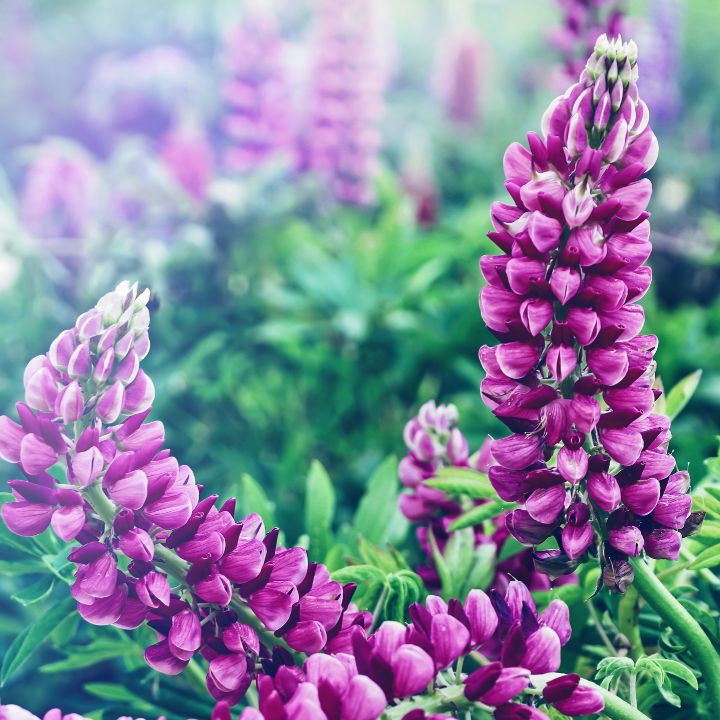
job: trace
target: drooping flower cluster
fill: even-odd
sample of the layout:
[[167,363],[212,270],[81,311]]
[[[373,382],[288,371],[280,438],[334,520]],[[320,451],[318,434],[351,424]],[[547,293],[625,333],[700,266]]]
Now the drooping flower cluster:
[[382,93],[384,81],[377,32],[378,4],[373,0],[351,0],[341,3],[330,0],[317,0],[317,14],[313,49],[315,53],[312,83],[312,114],[307,140],[307,163],[310,168],[327,175],[332,191],[341,202],[361,205],[373,200],[372,180],[375,173],[380,139],[376,124],[382,110]]
[[[298,718],[378,720],[390,703],[422,693],[431,685],[461,691],[449,703],[448,711],[459,703],[471,704],[478,702],[493,710],[497,719],[532,717],[538,720],[547,717],[524,692],[534,687],[533,675],[557,671],[562,647],[570,636],[568,607],[557,599],[538,616],[531,593],[520,581],[511,581],[504,595],[493,590],[489,596],[479,590],[472,590],[463,605],[457,599],[446,603],[437,596],[429,596],[424,606],[416,604],[411,607],[412,624],[386,621],[369,637],[360,625],[354,627],[350,648],[334,655],[316,654],[308,658],[302,671],[294,666],[267,667],[269,673],[258,678],[259,709],[244,710],[239,720],[286,720]],[[578,676],[560,676],[563,692],[557,690],[544,699],[571,716],[601,711],[603,700],[595,691],[577,690]],[[460,673],[444,673],[461,659],[478,650],[499,659],[464,676]],[[404,720],[421,720],[426,717],[422,710],[412,710],[404,715]],[[228,708],[224,705],[216,709],[215,720],[225,720],[230,717]]]
[[561,89],[576,81],[584,67],[584,60],[593,50],[596,40],[600,35],[605,34],[611,39],[623,33],[623,16],[626,0],[558,0],[562,14],[562,25],[554,29],[550,36],[550,40],[561,54],[563,62],[556,79]]
[[273,19],[267,14],[249,12],[241,25],[232,28],[226,35],[224,60],[227,78],[222,90],[227,112],[222,125],[228,142],[223,161],[227,171],[243,173],[254,170],[268,161],[284,155],[288,161],[294,161],[296,125],[285,68],[285,45],[277,33]]
[[[422,406],[417,415],[405,425],[404,438],[409,453],[399,463],[399,477],[402,483],[410,491],[400,496],[399,505],[402,512],[410,521],[417,524],[416,533],[417,539],[427,558],[427,564],[418,566],[416,570],[427,586],[436,589],[440,587],[440,580],[433,558],[429,537],[430,532],[442,553],[452,533],[448,526],[464,512],[461,505],[442,491],[427,485],[426,481],[435,477],[438,469],[451,466],[472,469],[486,473],[493,461],[491,454],[491,439],[487,438],[480,449],[471,456],[466,438],[458,426],[459,417],[456,405],[438,405],[432,400]],[[530,549],[509,556],[497,565],[496,584],[503,589],[511,577],[521,580],[534,590],[550,589],[550,582],[547,576],[534,570]],[[503,517],[497,519],[494,532],[488,537],[480,524],[474,528],[476,547],[490,542],[494,543],[499,553],[509,535]]]
[[[278,529],[266,532],[257,514],[235,522],[233,499],[216,509],[217,495],[200,500],[193,473],[164,449],[163,423],[146,421],[154,395],[153,385],[139,365],[148,352],[149,293],[123,283],[78,318],[75,327],[60,334],[46,354],[32,359],[25,370],[25,402],[17,405],[19,423],[6,416],[0,417],[0,457],[16,465],[25,478],[8,482],[16,499],[1,508],[8,529],[22,536],[36,535],[50,526],[63,541],[79,541],[68,557],[78,567],[71,591],[81,616],[91,623],[132,629],[146,621],[159,633],[159,641],[145,652],[148,663],[162,673],[180,673],[198,651],[209,661],[207,685],[214,698],[238,701],[252,681],[258,656],[270,651],[263,643],[282,643],[298,651],[315,652],[347,631],[341,618],[354,589],[332,581],[325,566],[309,563],[305,549],[277,547]],[[130,560],[125,573],[118,564],[121,555]],[[168,574],[181,583],[171,590]],[[64,473],[64,483],[55,478]]]
[[[483,400],[514,434],[493,442],[490,479],[501,498],[522,504],[506,518],[509,531],[521,542],[534,546],[555,535],[560,547],[535,553],[540,567],[556,575],[568,572],[590,552],[598,555],[608,584],[623,588],[633,573],[625,560],[645,550],[652,557],[677,559],[682,531],[690,513],[689,474],[675,471],[675,458],[668,453],[669,419],[652,412],[656,398],[654,354],[658,338],[641,334],[645,315],[638,302],[652,281],[650,268],[643,265],[651,252],[647,207],[653,187],[642,176],[657,160],[657,141],[648,123],[648,111],[637,90],[636,44],[600,37],[577,83],[550,105],[543,118],[543,137],[529,133],[529,151],[516,142],[505,153],[506,187],[514,202],[493,204],[491,237],[503,254],[483,257],[480,265],[487,282],[479,297],[483,319],[502,344],[480,349],[480,359],[487,375],[482,384]],[[556,464],[549,463],[557,449]]]

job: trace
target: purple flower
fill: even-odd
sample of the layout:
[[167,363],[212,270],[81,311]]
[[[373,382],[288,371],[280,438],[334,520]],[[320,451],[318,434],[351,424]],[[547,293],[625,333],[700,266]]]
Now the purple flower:
[[294,162],[297,119],[292,107],[289,84],[286,75],[286,45],[277,33],[272,16],[250,12],[241,25],[234,27],[226,34],[224,62],[226,77],[222,92],[226,108],[223,127],[227,142],[223,163],[228,171],[242,173],[256,169],[270,160],[285,157],[287,161]]
[[[676,461],[668,452],[669,420],[652,412],[659,392],[654,386],[657,337],[641,335],[645,314],[637,302],[649,288],[651,271],[643,264],[650,254],[648,212],[651,184],[641,176],[651,168],[657,156],[657,142],[648,123],[649,113],[637,90],[637,47],[601,36],[578,81],[549,106],[542,119],[543,135],[528,134],[529,150],[515,142],[505,153],[504,168],[512,204],[495,203],[492,210],[494,230],[488,234],[504,254],[482,258],[481,268],[487,282],[480,295],[482,317],[501,345],[482,348],[479,356],[487,375],[482,384],[482,399],[513,433],[492,443],[495,464],[488,475],[501,498],[521,505],[506,517],[508,530],[521,542],[534,546],[556,533],[561,546],[536,554],[537,567],[554,575],[569,571],[590,552],[596,553],[595,539],[603,540],[601,561],[611,579],[626,557],[645,551],[671,557],[677,545],[675,537],[655,530],[681,530],[690,514],[688,474],[673,473]],[[555,468],[548,463],[556,453]],[[607,409],[601,412],[600,395]]]
[[375,124],[382,112],[382,95],[385,77],[378,32],[378,7],[375,0],[353,0],[340,4],[330,0],[317,0],[313,45],[312,101],[310,126],[306,139],[306,167],[327,176],[331,190],[340,202],[362,206],[374,200],[373,182],[381,139]]

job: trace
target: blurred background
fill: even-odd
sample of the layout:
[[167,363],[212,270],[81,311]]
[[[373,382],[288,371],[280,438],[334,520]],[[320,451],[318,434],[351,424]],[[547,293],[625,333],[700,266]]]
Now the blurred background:
[[[495,247],[486,239],[490,203],[504,196],[501,159],[507,144],[538,128],[541,113],[553,97],[565,89],[592,42],[575,31],[566,0],[392,0],[215,0],[151,3],[135,0],[0,0],[0,411],[9,413],[22,392],[22,370],[75,316],[123,278],[153,288],[152,350],[146,362],[158,392],[153,416],[165,422],[170,447],[213,492],[231,493],[245,472],[253,476],[275,503],[275,515],[290,541],[301,533],[304,480],[313,457],[322,461],[335,483],[340,521],[351,514],[370,475],[388,454],[403,454],[402,425],[427,398],[458,404],[466,433],[476,446],[500,427],[480,400],[477,349],[492,339],[480,320],[478,258]],[[679,464],[701,479],[704,458],[715,453],[720,423],[720,92],[716,37],[707,29],[720,27],[720,4],[713,0],[608,1],[603,12],[620,12],[623,35],[635,37],[640,49],[640,87],[662,149],[653,171],[654,288],[645,301],[649,331],[660,336],[659,373],[666,387],[700,367],[704,373],[698,392],[672,430]],[[49,705],[27,672],[7,686],[8,699],[39,709]],[[0,648],[12,638],[23,615],[14,609],[0,626]],[[91,709],[93,703],[78,689],[73,710]],[[18,579],[0,577],[4,595],[10,595]]]

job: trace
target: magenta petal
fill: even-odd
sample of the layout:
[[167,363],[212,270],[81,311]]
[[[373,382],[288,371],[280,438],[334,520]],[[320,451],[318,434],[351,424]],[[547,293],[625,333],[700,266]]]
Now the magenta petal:
[[561,645],[565,645],[569,640],[571,636],[572,630],[570,623],[569,609],[566,603],[558,599],[554,599],[548,606],[539,616],[539,620],[554,630],[560,639]]
[[689,516],[691,511],[692,501],[690,495],[671,495],[666,491],[659,500],[653,512],[653,520],[663,526],[677,530],[682,529]]
[[57,454],[54,449],[36,434],[30,433],[23,437],[20,448],[20,461],[24,470],[30,475],[36,475],[52,466],[57,460]]
[[219,565],[220,570],[235,583],[242,584],[250,581],[256,578],[263,566],[266,555],[266,549],[263,543],[259,540],[252,539],[247,541],[241,541],[236,548],[222,559]]
[[638,515],[643,516],[650,514],[655,508],[658,503],[660,495],[660,488],[658,480],[654,478],[648,478],[637,481],[621,489],[621,495],[623,503],[631,510]]
[[438,669],[447,667],[455,661],[463,652],[470,638],[467,628],[458,620],[450,615],[444,614],[434,615],[431,623],[430,638],[434,660]]
[[576,559],[582,556],[591,544],[594,538],[593,528],[589,522],[579,525],[569,524],[564,527],[562,531],[562,545],[568,558],[572,560]]
[[82,529],[86,521],[86,515],[84,505],[76,505],[60,508],[55,510],[52,516],[51,524],[53,529],[60,539],[68,542],[74,539]]
[[97,625],[109,625],[117,622],[123,614],[127,598],[126,590],[124,586],[119,586],[109,597],[97,598],[91,603],[78,602],[78,612],[87,622]]
[[645,543],[645,550],[648,555],[653,558],[659,559],[678,560],[682,537],[678,531],[669,529],[659,528],[647,534],[644,539]]
[[161,498],[145,506],[142,511],[148,519],[164,529],[169,530],[177,529],[186,523],[192,514],[192,504],[187,494],[177,487],[172,487]]
[[112,500],[123,507],[133,510],[137,510],[141,508],[145,502],[147,495],[148,481],[144,472],[139,469],[122,477],[112,484],[107,490],[108,494]]
[[534,674],[557,671],[560,666],[561,656],[561,643],[558,634],[550,626],[543,626],[526,638],[526,652],[521,664]]
[[600,473],[590,473],[587,482],[587,488],[590,499],[602,510],[609,513],[615,510],[619,505],[621,501],[621,492],[620,487],[615,477],[607,473],[604,472]]
[[146,531],[139,528],[133,528],[121,535],[119,542],[119,548],[126,556],[134,560],[138,560],[148,562],[152,560],[154,556],[154,543],[151,537]]
[[430,681],[435,675],[435,666],[429,655],[422,649],[416,645],[406,644],[399,647],[394,656],[391,664],[394,678],[393,683],[393,692],[396,697],[401,698],[416,694],[425,689]]
[[349,682],[343,698],[340,720],[374,720],[382,715],[387,705],[387,700],[381,688],[369,678],[363,675],[355,675]]
[[525,508],[532,518],[538,522],[549,525],[553,525],[560,514],[565,508],[566,490],[564,484],[557,484],[547,488],[539,488],[533,491],[528,498],[525,504]]
[[529,373],[537,363],[540,358],[541,350],[534,344],[519,342],[508,342],[497,347],[497,361],[503,373],[509,377],[515,379],[520,379]]
[[629,556],[637,556],[643,550],[644,544],[644,540],[639,528],[633,525],[629,525],[618,529],[614,529],[609,531],[608,539],[611,546],[617,550]]
[[155,670],[166,675],[177,675],[183,671],[187,665],[189,661],[182,660],[173,655],[170,651],[167,639],[163,640],[145,649],[145,661]]
[[472,643],[479,647],[492,637],[498,625],[498,619],[497,614],[488,595],[480,589],[474,589],[469,592],[464,605],[464,609],[470,623],[471,637]]
[[501,670],[491,689],[486,692],[480,697],[480,701],[491,706],[497,706],[508,702],[526,689],[529,683],[530,671],[523,667],[506,667]]
[[229,693],[238,690],[243,684],[246,678],[247,670],[247,658],[243,655],[230,654],[217,656],[209,663],[208,674],[209,676],[221,691]]
[[122,612],[118,620],[113,623],[114,626],[122,629],[129,630],[135,629],[141,626],[145,621],[147,617],[147,608],[144,604],[137,600],[131,599],[127,599]]
[[604,447],[608,454],[615,460],[621,464],[627,466],[633,465],[639,458],[644,445],[642,437],[639,433],[624,429],[610,429],[601,430],[601,440]]
[[4,414],[0,419],[0,458],[11,463],[16,463],[20,462],[20,450],[22,441],[25,435],[23,428]]
[[541,458],[541,438],[537,435],[525,435],[515,434],[495,441],[492,446],[491,452],[497,463],[511,470],[522,470]]
[[50,524],[54,510],[53,506],[44,504],[37,504],[21,500],[2,504],[2,516],[7,526],[14,534],[26,537],[34,536],[43,532]]
[[172,621],[171,628],[168,635],[168,643],[170,651],[178,658],[184,660],[189,660],[200,647],[202,640],[202,630],[199,618],[190,610],[184,610],[173,616]]
[[294,649],[300,652],[309,653],[317,653],[322,650],[327,642],[327,632],[321,623],[313,620],[307,621],[299,621],[284,637],[287,643]]
[[265,587],[249,597],[250,607],[267,628],[274,631],[283,626],[288,620],[292,606],[297,600],[297,592],[293,592],[294,586],[284,583],[268,583]]

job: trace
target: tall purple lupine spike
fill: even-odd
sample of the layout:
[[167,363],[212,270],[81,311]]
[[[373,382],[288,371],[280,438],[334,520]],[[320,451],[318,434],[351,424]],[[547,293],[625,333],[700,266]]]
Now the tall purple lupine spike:
[[553,101],[542,119],[543,135],[528,134],[530,150],[515,142],[505,151],[504,168],[512,204],[495,203],[491,212],[495,230],[489,234],[503,254],[483,257],[481,267],[487,283],[480,295],[481,315],[501,345],[481,348],[480,359],[487,375],[482,384],[482,399],[513,433],[494,442],[491,450],[497,464],[489,469],[489,478],[503,499],[521,504],[507,518],[508,529],[521,542],[535,546],[554,535],[559,547],[536,552],[536,567],[556,575],[569,572],[590,553],[599,558],[607,584],[623,590],[632,574],[627,558],[645,551],[651,557],[676,559],[690,510],[688,473],[676,470],[675,458],[668,453],[669,419],[652,412],[657,395],[654,356],[658,338],[641,334],[645,315],[638,302],[650,286],[651,269],[643,264],[651,252],[647,207],[653,187],[643,176],[657,160],[657,141],[648,123],[648,109],[637,93],[637,48],[633,42],[611,41],[602,35],[577,83]]
[[254,170],[271,160],[283,158],[291,164],[295,164],[297,119],[292,107],[290,90],[286,74],[286,47],[276,30],[274,19],[268,14],[263,14],[258,10],[250,10],[242,23],[230,29],[226,35],[224,61],[226,76],[223,91],[226,112],[223,125],[227,143],[223,162],[228,171],[242,173]]
[[378,3],[374,0],[351,0],[341,3],[330,0],[317,0],[314,46],[314,60],[311,116],[305,151],[305,163],[309,168],[326,175],[335,196],[342,202],[359,205],[372,202],[374,193],[372,185],[381,139],[376,124],[382,112],[384,77],[378,32]]
[[612,39],[624,32],[623,17],[627,0],[557,0],[562,12],[562,25],[551,32],[550,39],[562,56],[562,65],[558,70],[556,80],[559,91],[576,81],[583,69],[585,59],[593,51],[596,39],[603,33]]
[[[149,293],[123,282],[57,337],[46,354],[30,360],[24,374],[25,402],[17,405],[18,421],[0,416],[0,457],[16,466],[25,478],[9,482],[15,500],[2,505],[2,516],[10,531],[23,536],[35,536],[50,527],[64,542],[79,541],[68,557],[78,567],[71,593],[78,604],[78,612],[88,623],[132,629],[146,622],[158,633],[158,642],[145,650],[146,661],[156,670],[173,675],[182,671],[198,651],[209,662],[207,688],[214,699],[237,703],[254,679],[258,656],[266,657],[278,642],[298,652],[317,652],[332,643],[341,648],[352,626],[370,621],[352,608],[345,619],[354,588],[334,582],[324,566],[309,562],[305,549],[279,547],[277,529],[266,532],[261,519],[253,513],[236,523],[232,513],[233,501],[216,510],[217,495],[200,500],[193,473],[164,449],[164,429],[159,421],[146,421],[154,395],[153,383],[139,366],[149,351]],[[180,591],[170,589],[169,574],[181,582]],[[68,480],[60,485],[55,477],[63,472]],[[123,554],[130,563],[118,565]]]

